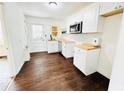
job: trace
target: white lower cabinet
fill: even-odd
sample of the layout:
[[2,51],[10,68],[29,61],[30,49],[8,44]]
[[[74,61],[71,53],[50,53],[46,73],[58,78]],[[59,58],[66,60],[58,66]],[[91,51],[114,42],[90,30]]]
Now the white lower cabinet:
[[52,53],[59,52],[58,47],[58,41],[48,41],[47,45],[48,47],[48,53]]
[[65,42],[67,43],[62,42],[62,53],[65,58],[68,58],[73,57],[74,53],[74,42]]
[[86,75],[92,74],[92,73],[96,72],[97,68],[98,61],[99,55],[99,53],[100,49],[98,48],[99,49],[87,50],[75,47],[74,50],[74,65],[82,72]]

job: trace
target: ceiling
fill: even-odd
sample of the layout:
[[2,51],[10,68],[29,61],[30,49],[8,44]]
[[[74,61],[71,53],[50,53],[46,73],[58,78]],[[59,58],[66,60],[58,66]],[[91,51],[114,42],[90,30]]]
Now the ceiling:
[[57,6],[59,8],[54,8],[56,9],[49,7],[49,3],[48,5],[49,2],[19,2],[21,3],[17,3],[17,4],[22,10],[25,15],[39,17],[51,18],[56,19],[61,19],[65,18],[74,13],[80,10],[84,7],[90,4],[91,3],[85,2],[61,2],[61,3],[59,2]]

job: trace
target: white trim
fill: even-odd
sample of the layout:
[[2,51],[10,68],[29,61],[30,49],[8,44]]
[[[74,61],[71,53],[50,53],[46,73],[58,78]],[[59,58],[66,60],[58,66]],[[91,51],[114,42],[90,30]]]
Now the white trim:
[[17,77],[12,77],[6,89],[4,90],[7,91],[8,91],[9,87],[11,86],[14,81],[14,79]]

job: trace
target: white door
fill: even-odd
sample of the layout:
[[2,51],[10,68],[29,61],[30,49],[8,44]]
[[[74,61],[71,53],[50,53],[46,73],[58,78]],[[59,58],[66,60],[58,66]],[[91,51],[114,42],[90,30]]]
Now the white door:
[[46,40],[44,32],[43,25],[41,24],[31,24],[30,29],[31,33],[30,34],[30,52],[39,52],[47,50],[46,49]]

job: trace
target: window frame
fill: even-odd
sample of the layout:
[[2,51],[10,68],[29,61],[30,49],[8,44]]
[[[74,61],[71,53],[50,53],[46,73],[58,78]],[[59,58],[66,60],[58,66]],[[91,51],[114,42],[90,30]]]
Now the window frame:
[[[44,25],[42,24],[35,23],[31,23],[30,25],[31,37],[32,40],[39,40],[44,38]],[[32,32],[33,28],[32,30],[32,25],[41,25],[42,27],[42,31],[43,37],[37,38],[33,38],[33,30]]]

